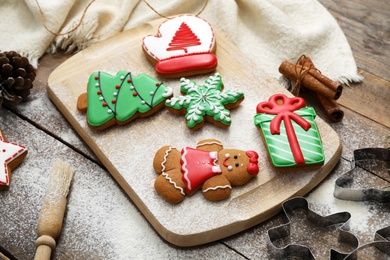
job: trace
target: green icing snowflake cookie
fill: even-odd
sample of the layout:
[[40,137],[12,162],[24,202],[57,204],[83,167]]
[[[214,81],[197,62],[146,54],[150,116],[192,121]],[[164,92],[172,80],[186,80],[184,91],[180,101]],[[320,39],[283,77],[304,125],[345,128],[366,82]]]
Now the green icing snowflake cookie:
[[223,91],[223,83],[220,75],[217,73],[214,75],[209,77],[202,86],[196,84],[196,82],[183,78],[180,80],[181,86],[180,90],[183,96],[176,96],[166,101],[166,105],[169,111],[175,114],[185,114],[188,128],[193,129],[197,129],[203,126],[205,120],[221,127],[227,127],[231,125],[230,109],[237,107],[244,99],[244,94],[241,92],[230,90]]

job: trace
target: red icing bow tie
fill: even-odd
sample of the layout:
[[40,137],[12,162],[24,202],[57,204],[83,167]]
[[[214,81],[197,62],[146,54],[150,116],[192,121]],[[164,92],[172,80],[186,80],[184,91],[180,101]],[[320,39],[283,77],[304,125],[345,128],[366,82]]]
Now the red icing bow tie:
[[249,158],[249,163],[247,169],[249,173],[253,175],[257,175],[259,171],[258,160],[258,154],[254,151],[248,150],[246,153]]

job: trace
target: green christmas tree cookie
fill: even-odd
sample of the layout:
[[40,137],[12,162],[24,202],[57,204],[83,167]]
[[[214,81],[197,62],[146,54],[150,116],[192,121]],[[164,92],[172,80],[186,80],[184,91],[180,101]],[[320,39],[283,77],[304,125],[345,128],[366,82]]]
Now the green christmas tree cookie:
[[169,111],[175,114],[185,114],[188,128],[193,129],[197,129],[203,126],[205,120],[221,127],[227,127],[231,125],[230,109],[237,107],[244,99],[244,93],[232,90],[223,91],[223,83],[220,75],[217,73],[214,75],[209,77],[202,86],[196,84],[196,82],[183,78],[180,80],[181,84],[181,91],[184,96],[176,96],[166,101],[166,105]]
[[159,81],[145,74],[133,75],[130,72],[120,71],[115,75],[113,75],[101,71],[92,73],[88,82],[87,92],[80,95],[78,100],[77,107],[81,112],[87,112],[87,122],[90,127],[94,129],[101,130],[106,128],[115,124],[125,124],[138,117],[146,117],[156,112],[160,109],[164,107],[164,101],[168,98],[172,96],[172,89]]

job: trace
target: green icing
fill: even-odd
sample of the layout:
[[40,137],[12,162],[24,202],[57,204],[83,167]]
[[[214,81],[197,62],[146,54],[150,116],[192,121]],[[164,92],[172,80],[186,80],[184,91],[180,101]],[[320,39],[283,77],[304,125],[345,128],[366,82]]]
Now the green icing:
[[146,113],[153,109],[155,106],[164,101],[171,95],[172,89],[161,83],[155,79],[145,74],[134,76],[130,73],[125,71],[119,71],[115,76],[104,72],[95,72],[91,74],[88,83],[88,102],[87,113],[88,123],[92,126],[100,126],[114,118],[121,122],[127,121],[137,113]]
[[202,86],[196,84],[196,82],[183,78],[180,80],[181,84],[181,92],[187,94],[183,96],[176,96],[166,101],[166,106],[179,110],[183,108],[187,110],[185,117],[189,128],[192,128],[203,121],[206,115],[212,116],[215,121],[221,122],[229,127],[231,123],[230,111],[224,107],[227,104],[231,104],[235,103],[240,99],[244,97],[244,93],[232,90],[222,91],[223,85],[220,74],[216,73],[215,75],[208,78]]
[[[280,135],[272,135],[270,132],[270,122],[276,115],[264,114],[264,113],[255,115],[254,122],[257,127],[260,127],[265,140],[266,144],[272,163],[276,167],[292,167],[297,165],[292,154],[285,130],[284,122],[281,123],[280,131]],[[306,131],[292,120],[293,127],[297,137],[302,152],[305,159],[305,164],[310,165],[323,163],[325,159],[321,138],[316,124],[314,120],[316,115],[315,110],[311,107],[305,107],[293,112],[302,117],[311,124],[310,130]]]

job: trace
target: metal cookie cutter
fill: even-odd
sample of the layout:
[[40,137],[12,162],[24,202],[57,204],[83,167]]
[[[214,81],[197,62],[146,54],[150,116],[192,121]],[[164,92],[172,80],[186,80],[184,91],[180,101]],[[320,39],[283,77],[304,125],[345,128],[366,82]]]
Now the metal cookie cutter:
[[[327,216],[321,216],[309,209],[308,202],[304,197],[296,197],[285,201],[282,205],[286,224],[268,230],[268,247],[270,255],[274,259],[315,259],[315,256],[324,255],[329,255],[329,259],[336,260],[344,258],[358,247],[358,239],[352,233],[348,232],[351,214],[347,212],[341,212]],[[327,248],[322,252],[314,246],[308,246],[309,243],[318,244],[322,248]],[[306,222],[300,227],[295,222]],[[309,234],[307,238],[301,235],[303,233]],[[296,234],[300,234],[300,237],[292,237]],[[294,221],[291,220],[293,217]]]
[[366,148],[362,149],[354,150],[354,158],[352,162],[352,169],[337,179],[335,183],[334,197],[339,199],[357,201],[374,200],[380,202],[390,202],[390,184],[386,187],[382,189],[372,188],[353,188],[354,183],[357,181],[356,176],[363,171],[369,172],[383,179],[390,180],[390,149],[382,148]]
[[[345,260],[364,259],[390,259],[390,230],[390,226],[379,230],[375,233],[375,237],[374,242],[368,243],[358,248],[348,255],[345,259]],[[370,255],[364,250],[374,247],[382,252],[375,251],[372,251]],[[386,254],[389,258],[385,258],[383,254]]]

